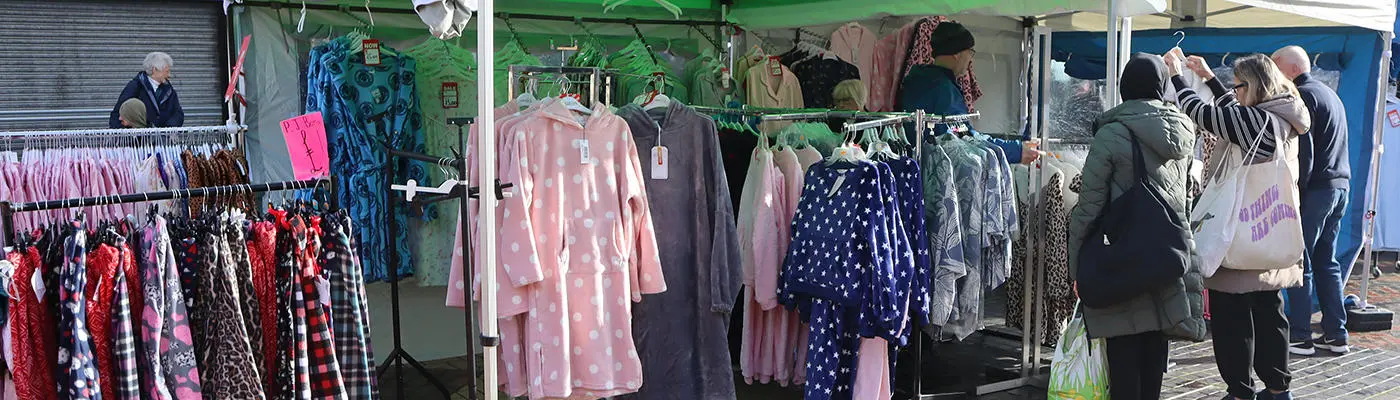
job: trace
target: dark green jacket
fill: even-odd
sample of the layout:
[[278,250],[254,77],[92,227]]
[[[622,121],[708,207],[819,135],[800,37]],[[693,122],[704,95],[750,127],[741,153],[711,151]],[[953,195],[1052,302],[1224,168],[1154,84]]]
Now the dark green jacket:
[[[1130,135],[1135,136],[1141,145],[1149,179],[1181,214],[1182,220],[1189,220],[1188,177],[1195,141],[1195,124],[1173,105],[1160,101],[1129,100],[1098,117],[1096,133],[1082,172],[1082,185],[1079,201],[1072,211],[1069,229],[1070,276],[1077,277],[1077,255],[1091,225],[1108,202],[1121,195],[1136,181]],[[1203,314],[1203,281],[1198,266],[1192,266],[1184,277],[1155,291],[1143,294],[1121,304],[1104,308],[1084,308],[1084,319],[1089,336],[1097,338],[1116,337],[1154,331],[1164,331],[1173,337],[1200,340],[1206,335]],[[1120,268],[1134,268],[1123,264]]]

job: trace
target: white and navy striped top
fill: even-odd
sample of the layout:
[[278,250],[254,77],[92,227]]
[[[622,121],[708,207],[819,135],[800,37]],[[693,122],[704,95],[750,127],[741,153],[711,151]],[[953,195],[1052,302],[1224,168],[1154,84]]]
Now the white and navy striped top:
[[1214,104],[1206,103],[1179,75],[1171,78],[1174,84],[1178,89],[1177,95],[1180,107],[1200,128],[1225,138],[1230,142],[1240,146],[1243,152],[1248,153],[1260,135],[1264,134],[1257,153],[1249,158],[1262,159],[1272,159],[1279,137],[1290,137],[1290,132],[1278,132],[1291,129],[1289,124],[1259,107],[1239,105],[1232,89],[1227,88],[1217,79],[1210,79],[1207,83],[1215,96]]

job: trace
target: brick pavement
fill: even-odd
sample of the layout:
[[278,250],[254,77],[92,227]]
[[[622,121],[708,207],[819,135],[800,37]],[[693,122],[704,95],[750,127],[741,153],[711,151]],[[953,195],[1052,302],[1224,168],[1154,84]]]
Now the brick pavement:
[[[1386,332],[1353,333],[1351,339],[1354,351],[1350,354],[1339,357],[1323,351],[1312,357],[1293,357],[1289,364],[1294,373],[1294,398],[1337,400],[1368,399],[1400,400],[1400,331],[1393,330]],[[1225,387],[1218,377],[1210,342],[1174,345],[1172,352],[1173,367],[1165,377],[1163,400],[1213,400],[1223,398]],[[1395,311],[1400,311],[1400,273],[1391,261],[1382,266],[1385,275],[1371,284],[1369,300],[1372,304]],[[429,361],[427,367],[454,389],[462,391],[468,379],[460,374],[466,358]],[[802,398],[794,388],[780,388],[775,385],[741,385],[739,399],[785,400]],[[425,380],[410,372],[406,378],[406,399],[431,399],[442,398]],[[1043,390],[1019,389],[980,397],[978,400],[1038,400],[1046,398]],[[396,399],[392,389],[392,371],[381,382],[387,383],[382,393],[385,399]],[[1357,293],[1358,281],[1353,279],[1348,286],[1347,293]],[[452,399],[466,399],[465,393],[457,393]]]

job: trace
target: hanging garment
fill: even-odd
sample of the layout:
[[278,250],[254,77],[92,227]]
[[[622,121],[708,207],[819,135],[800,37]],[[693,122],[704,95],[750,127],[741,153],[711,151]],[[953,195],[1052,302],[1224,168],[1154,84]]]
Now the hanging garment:
[[[789,314],[765,312],[776,308],[778,283],[782,254],[778,252],[783,228],[789,222],[780,220],[786,213],[785,178],[775,165],[766,138],[760,138],[759,146],[753,150],[741,197],[738,213],[738,229],[743,269],[744,294],[743,300],[743,327],[740,352],[740,371],[748,382],[766,383],[785,374],[780,372],[784,367],[778,361],[784,349],[791,351],[787,329],[791,329]],[[779,379],[779,384],[786,384],[785,380]]]
[[[397,250],[397,275],[402,278],[413,274],[413,251],[407,244],[409,225],[405,209],[390,215],[386,196],[393,196],[387,185],[384,168],[389,159],[385,146],[423,154],[425,145],[415,77],[417,64],[414,59],[385,48],[379,66],[365,66],[363,53],[351,52],[349,39],[342,37],[311,50],[307,74],[308,86],[306,104],[307,112],[323,112],[330,152],[330,172],[339,177],[341,186],[336,191],[340,205],[351,211],[357,226],[367,227],[359,231],[358,243],[362,247],[367,280],[371,282],[388,279],[388,252]],[[389,177],[398,183],[410,179],[427,182],[426,169],[419,162],[409,162],[407,168],[396,168],[397,176]],[[391,217],[398,228],[393,238],[386,236]],[[431,215],[435,208],[429,207],[426,215]]]
[[143,370],[148,372],[142,376],[142,392],[154,400],[201,399],[201,389],[192,336],[190,331],[184,295],[181,290],[175,255],[165,217],[158,216],[143,230],[138,261],[146,300],[142,314],[141,335],[145,356],[142,360]]
[[136,332],[133,325],[130,295],[125,274],[118,274],[115,281],[116,291],[116,299],[114,303],[112,336],[115,343],[114,356],[114,368],[117,399],[126,400],[141,400],[138,366],[137,366]]
[[955,284],[953,308],[947,324],[941,328],[944,334],[963,339],[980,327],[982,303],[984,266],[982,257],[985,244],[983,226],[985,219],[985,193],[987,161],[977,147],[959,138],[946,135],[939,138],[939,147],[944,149],[953,163],[954,183],[957,187],[959,212],[957,217],[961,218],[963,263],[966,267],[965,279],[959,279]]
[[[748,77],[748,87],[746,96],[750,106],[757,107],[784,108],[801,108],[805,107],[802,84],[790,69],[780,64],[775,58],[770,58],[765,61],[749,69],[747,73]],[[778,132],[792,123],[775,121],[760,123],[759,132]],[[774,71],[779,72],[775,76]]]
[[810,60],[790,66],[793,73],[801,83],[804,106],[812,108],[830,108],[834,107],[833,96],[834,90],[839,83],[846,80],[860,79],[859,69],[854,65],[841,59],[829,58],[819,56]]
[[[430,39],[404,52],[417,60],[416,82],[425,145],[432,155],[448,156],[447,149],[460,148],[459,127],[447,123],[450,118],[474,117],[477,111],[475,66],[475,54],[442,40]],[[454,249],[452,232],[457,228],[457,208],[454,203],[446,206],[436,208],[437,214],[432,220],[410,223],[411,241],[414,245],[414,272],[419,284],[425,286],[440,286],[448,284],[449,266],[441,261],[450,258]],[[430,181],[418,183],[422,185],[436,186],[449,176],[456,176],[455,168],[433,166],[427,169]]]
[[246,318],[243,314],[244,302],[243,297],[251,294],[242,293],[237,270],[248,266],[245,252],[241,258],[232,248],[234,243],[245,245],[242,230],[243,217],[241,213],[232,213],[219,216],[215,229],[201,233],[199,238],[201,271],[198,298],[207,314],[201,336],[194,339],[207,343],[205,352],[199,355],[202,362],[200,370],[203,396],[213,398],[265,399],[257,370],[257,366],[247,330]]
[[335,350],[348,400],[368,400],[378,398],[374,359],[370,342],[371,334],[367,300],[362,275],[351,243],[352,231],[349,216],[342,213],[329,216],[321,221],[325,234],[322,254],[325,271],[331,287],[332,333],[336,343]]
[[260,344],[256,353],[260,375],[263,379],[263,387],[271,399],[279,395],[276,380],[278,350],[277,335],[281,327],[278,323],[276,284],[276,229],[273,222],[261,221],[252,223],[248,230],[247,250],[252,271],[253,293],[257,300],[256,308],[250,316],[250,320],[256,320],[261,328],[260,334],[249,339]]
[[12,282],[19,282],[9,287],[15,295],[9,298],[10,312],[9,326],[14,350],[14,362],[9,366],[16,383],[16,394],[25,399],[54,400],[59,398],[54,367],[58,365],[57,352],[51,350],[57,348],[55,328],[58,322],[49,310],[53,305],[50,300],[53,296],[45,296],[42,291],[48,290],[43,285],[36,287],[33,282],[42,282],[44,273],[43,261],[37,248],[30,247],[26,249],[18,248],[8,254],[8,261],[16,266]]
[[830,50],[843,60],[856,66],[859,71],[860,78],[867,88],[871,86],[873,80],[877,38],[877,34],[857,22],[851,22],[833,32],[830,43]]
[[296,257],[302,291],[302,306],[304,310],[307,336],[308,362],[312,396],[317,399],[346,399],[329,320],[316,281],[325,279],[321,274],[321,268],[318,260],[321,247],[320,238],[321,234],[320,217],[312,217],[305,220],[298,218],[292,221],[293,236],[297,243],[297,252]]
[[84,291],[87,307],[87,319],[93,350],[101,385],[98,389],[102,391],[103,398],[115,399],[117,374],[114,362],[114,341],[112,336],[114,304],[116,296],[116,280],[121,273],[119,269],[121,256],[118,249],[105,243],[97,245],[87,256],[86,265],[87,284]]
[[[714,122],[679,102],[673,101],[668,107],[647,111],[633,104],[617,111],[628,124],[638,150],[638,157],[650,166],[642,170],[659,248],[662,274],[673,277],[694,277],[693,284],[672,284],[666,292],[648,296],[633,309],[633,331],[647,383],[634,394],[620,396],[624,399],[711,399],[734,398],[735,390],[727,337],[732,311],[742,278],[737,231]],[[659,123],[652,116],[658,114],[662,116]]]
[[450,39],[459,36],[467,30],[468,24],[477,6],[476,0],[413,0],[414,10],[428,27],[433,36],[439,39]]
[[527,145],[519,151],[520,160],[502,173],[502,181],[513,181],[519,189],[516,196],[505,200],[500,241],[512,250],[500,253],[503,269],[527,279],[499,283],[525,288],[526,296],[512,298],[511,304],[521,305],[527,296],[532,307],[525,320],[523,343],[530,351],[526,356],[531,398],[579,396],[607,397],[633,392],[642,386],[641,368],[633,340],[627,301],[641,302],[643,294],[663,293],[666,287],[659,260],[651,216],[643,182],[644,175],[626,122],[598,104],[581,124],[575,114],[556,100],[536,111],[511,134]]
[[732,209],[738,211],[740,206],[740,196],[743,191],[753,152],[758,142],[758,136],[752,133],[730,129],[719,129],[718,133],[726,178],[732,199]]
[[87,278],[85,273],[87,236],[82,221],[74,221],[67,226],[68,235],[64,240],[64,258],[59,276],[61,281],[59,294],[60,302],[60,317],[58,333],[58,385],[60,398],[69,400],[102,399],[102,395],[92,337],[88,328],[87,317],[87,304],[83,294],[87,284]]

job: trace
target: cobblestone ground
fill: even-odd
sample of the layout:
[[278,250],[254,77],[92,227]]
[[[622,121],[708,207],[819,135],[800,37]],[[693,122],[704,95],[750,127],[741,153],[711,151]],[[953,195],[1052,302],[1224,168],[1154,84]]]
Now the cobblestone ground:
[[[1294,357],[1289,361],[1293,374],[1294,398],[1330,400],[1377,399],[1400,400],[1400,331],[1393,330],[1384,332],[1353,332],[1351,338],[1353,352],[1339,357],[1323,351],[1312,357]],[[1163,400],[1215,400],[1223,397],[1225,388],[1215,367],[1211,342],[1178,345],[1173,346],[1172,361],[1174,365],[1165,378]],[[1381,268],[1385,275],[1371,282],[1369,303],[1394,311],[1400,310],[1400,274],[1392,260],[1386,260]],[[467,399],[465,388],[468,378],[462,374],[466,358],[431,361],[426,366],[452,390],[457,392],[452,399]],[[739,400],[798,400],[802,396],[794,388],[780,388],[775,385],[745,385],[740,383]],[[443,397],[426,380],[405,367],[405,399],[435,399]],[[981,400],[1039,400],[1047,398],[1043,389],[1023,388],[978,397],[966,396],[961,398]],[[394,390],[394,373],[391,369],[381,380],[382,397],[386,399],[399,399]],[[1007,344],[993,341],[980,346],[988,352],[1000,353],[1012,350]],[[1359,276],[1350,282],[1347,293],[1358,293]]]

